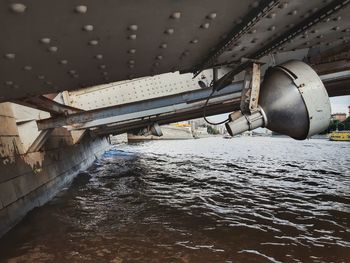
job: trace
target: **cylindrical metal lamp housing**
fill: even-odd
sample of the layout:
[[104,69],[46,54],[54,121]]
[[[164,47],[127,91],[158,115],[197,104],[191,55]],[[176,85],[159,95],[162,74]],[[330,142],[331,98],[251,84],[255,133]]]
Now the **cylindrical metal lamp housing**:
[[278,133],[288,135],[293,138],[301,140],[323,131],[327,128],[330,122],[331,112],[331,108],[329,98],[326,90],[321,80],[315,71],[304,62],[293,60],[272,68],[267,71],[265,75],[264,80],[261,86],[259,101],[260,106],[264,109],[268,121],[267,128]]
[[[233,135],[260,127],[265,127],[277,133],[288,135],[295,139],[302,140],[325,130],[328,126],[330,122],[331,110],[329,98],[326,90],[321,80],[315,71],[309,66],[303,62],[299,61],[290,61],[269,69],[265,74],[263,83],[261,85],[259,99],[260,110],[250,115],[243,115],[229,122],[226,126],[229,133]],[[256,117],[260,114],[260,118]]]
[[229,117],[231,121],[230,121],[225,124],[226,128],[226,129],[231,136],[237,135],[249,130],[253,130],[259,127],[264,127],[266,122],[264,118],[264,116],[261,111],[257,111],[250,115],[243,115],[241,112],[238,116],[237,113],[234,119],[231,118],[231,116]]
[[307,137],[317,134],[327,129],[330,123],[331,117],[331,106],[328,94],[326,90],[322,81],[316,72],[308,65],[300,61],[294,60],[286,63],[280,66],[281,69],[285,69],[294,74],[290,76],[297,87],[302,97],[308,112],[309,123],[309,127]]

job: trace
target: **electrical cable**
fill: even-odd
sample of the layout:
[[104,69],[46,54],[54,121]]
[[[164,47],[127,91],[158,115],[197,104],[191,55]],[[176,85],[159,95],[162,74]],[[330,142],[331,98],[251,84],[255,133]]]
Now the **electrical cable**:
[[[211,125],[220,125],[225,123],[229,121],[228,117],[226,120],[219,122],[215,123],[208,120],[206,116],[206,108],[208,104],[209,101],[216,90],[213,88],[212,92],[211,92],[206,101],[203,107],[203,117],[206,122]],[[213,80],[210,85],[211,88],[213,85]]]

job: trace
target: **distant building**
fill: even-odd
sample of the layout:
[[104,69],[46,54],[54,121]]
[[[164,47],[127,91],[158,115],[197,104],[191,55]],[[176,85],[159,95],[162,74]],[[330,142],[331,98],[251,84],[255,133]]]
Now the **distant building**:
[[[336,113],[331,115],[332,120],[337,120],[341,122],[345,121],[346,119],[346,114],[344,113]],[[350,107],[349,108],[350,110]]]
[[225,125],[221,124],[222,125],[214,125],[214,128],[219,131],[219,134],[225,134],[226,130]]
[[218,125],[211,125],[207,123],[204,119],[205,118],[199,118],[197,119],[193,119],[187,122],[193,126],[191,127],[195,130],[198,130],[199,134],[201,134],[205,131],[204,130],[206,131],[209,126],[215,129],[220,133],[218,134],[225,134],[226,132],[225,125],[222,124]]
[[207,124],[203,118],[197,118],[199,119],[195,119],[188,121],[192,126],[195,130],[196,129],[199,127],[206,127],[207,125]]
[[207,137],[208,135],[207,128],[205,127],[198,127],[195,131],[194,133],[195,137],[199,138],[203,137]]

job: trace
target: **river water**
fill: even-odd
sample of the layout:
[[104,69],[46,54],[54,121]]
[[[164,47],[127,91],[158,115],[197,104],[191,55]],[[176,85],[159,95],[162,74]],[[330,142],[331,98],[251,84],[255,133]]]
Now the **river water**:
[[47,204],[30,212],[23,221],[0,240],[0,262],[215,262],[350,262],[350,144],[323,140],[297,141],[285,138],[260,138],[242,137],[233,139],[213,138],[177,141],[155,141],[130,145],[116,145],[87,171],[80,173],[73,183]]

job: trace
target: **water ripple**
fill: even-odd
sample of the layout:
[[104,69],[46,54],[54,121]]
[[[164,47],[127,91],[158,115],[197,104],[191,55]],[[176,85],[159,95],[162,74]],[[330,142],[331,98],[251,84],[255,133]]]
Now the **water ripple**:
[[108,152],[87,171],[80,174],[69,187],[48,204],[31,212],[22,222],[0,241],[0,259],[4,261],[25,262],[191,262],[350,262],[350,167],[349,162],[350,146],[346,144],[317,140],[299,142],[289,139],[265,138],[243,138],[228,140],[217,138],[187,141],[162,141],[118,146]]

